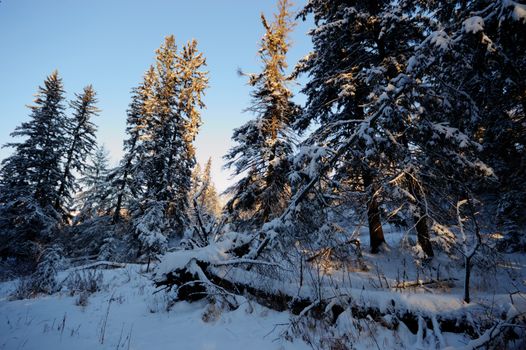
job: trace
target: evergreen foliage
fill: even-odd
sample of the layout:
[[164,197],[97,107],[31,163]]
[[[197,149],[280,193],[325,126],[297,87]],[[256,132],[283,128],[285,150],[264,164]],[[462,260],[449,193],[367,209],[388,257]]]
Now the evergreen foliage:
[[61,198],[58,189],[62,174],[62,159],[64,152],[64,146],[67,142],[67,120],[64,114],[64,93],[62,81],[56,70],[45,79],[44,86],[39,88],[33,105],[29,107],[31,111],[30,119],[17,127],[11,136],[24,138],[19,142],[10,143],[5,145],[14,149],[13,154],[2,161],[0,173],[0,251],[3,256],[14,256],[35,261],[40,253],[40,244],[52,240],[55,236],[62,219],[54,207],[55,202]]
[[82,190],[79,194],[77,199],[79,212],[75,219],[76,222],[82,221],[91,218],[108,214],[110,207],[110,201],[109,194],[111,191],[110,184],[108,180],[109,168],[109,158],[108,151],[102,146],[96,148],[94,155],[91,157],[91,161],[85,168],[84,174],[79,180]]
[[69,104],[73,110],[73,116],[68,120],[67,131],[67,143],[65,149],[65,158],[63,166],[63,172],[58,191],[58,195],[55,201],[55,206],[56,210],[62,213],[65,218],[70,216],[71,203],[72,197],[78,188],[75,177],[74,172],[82,173],[87,165],[87,159],[96,147],[96,127],[91,120],[91,118],[98,115],[99,111],[95,104],[97,103],[96,94],[91,85],[87,85],[82,94],[76,94],[76,99]]
[[200,110],[205,107],[202,98],[208,83],[207,73],[201,69],[206,65],[205,59],[199,51],[195,40],[189,42],[178,50],[173,36],[167,36],[163,45],[156,52],[156,62],[146,73],[142,84],[133,91],[132,101],[128,110],[127,127],[128,136],[124,144],[125,155],[119,166],[108,175],[113,191],[110,195],[113,209],[113,222],[117,223],[123,216],[129,219],[130,229],[140,248],[140,255],[145,255],[150,259],[165,250],[167,238],[181,236],[189,223],[188,213],[189,207],[188,199],[192,184],[191,173],[195,163],[195,150],[193,144],[201,123]]
[[112,196],[114,200],[113,221],[114,223],[118,222],[121,217],[123,208],[133,208],[137,198],[141,192],[142,181],[143,177],[141,165],[142,160],[146,157],[145,141],[149,139],[148,131],[149,120],[153,118],[154,94],[154,89],[157,77],[154,69],[152,65],[145,74],[143,81],[139,86],[132,91],[132,100],[127,112],[127,123],[126,132],[128,136],[124,143],[124,150],[125,154],[118,167],[110,172],[109,177],[113,191]]
[[249,83],[255,90],[251,93],[252,105],[247,109],[257,117],[234,131],[232,138],[236,144],[225,157],[227,167],[233,169],[234,175],[242,175],[241,179],[227,191],[231,196],[226,208],[232,222],[254,228],[280,215],[289,200],[291,191],[288,179],[290,168],[289,158],[294,148],[294,139],[290,127],[299,112],[299,108],[291,101],[292,93],[287,86],[290,79],[285,74],[286,64],[286,55],[289,49],[288,35],[292,28],[290,4],[287,0],[283,0],[278,3],[279,10],[272,23],[268,23],[264,15],[260,16],[265,32],[262,40],[259,55],[263,65],[262,73],[249,75]]

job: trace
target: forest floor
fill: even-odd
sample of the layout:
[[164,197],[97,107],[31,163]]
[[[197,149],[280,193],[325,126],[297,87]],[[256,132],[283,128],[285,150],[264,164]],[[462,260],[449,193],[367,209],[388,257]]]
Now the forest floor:
[[[403,323],[394,331],[367,320],[356,320],[350,312],[341,313],[333,326],[326,327],[316,323],[298,322],[298,316],[271,310],[241,296],[237,297],[240,307],[234,310],[226,310],[205,301],[173,303],[170,294],[163,291],[156,293],[151,273],[146,273],[144,265],[126,264],[122,267],[78,271],[71,269],[59,273],[58,280],[63,288],[57,294],[17,300],[12,296],[20,282],[16,280],[0,283],[0,349],[185,349],[309,349],[340,342],[346,346],[339,349],[423,349],[460,348],[473,344],[466,333],[438,332],[428,329],[427,334],[411,331]],[[358,268],[356,262],[343,265],[324,265],[317,277],[326,296],[330,291],[351,296],[358,305],[378,307],[381,311],[393,307],[427,317],[463,316],[476,323],[483,319],[495,317],[505,318],[526,310],[526,259],[521,255],[502,255],[494,268],[474,268],[471,290],[472,302],[468,304],[463,301],[463,268],[440,254],[431,263],[420,266],[415,264],[408,249],[401,244],[409,238],[398,231],[388,229],[386,233],[389,248],[377,256],[366,253],[367,237],[361,237],[364,252]],[[97,287],[78,287],[78,282],[70,282],[79,276],[85,280],[94,282]]]
[[[237,349],[309,349],[307,345],[299,341],[292,343],[279,338],[280,327],[288,322],[288,313],[273,311],[249,302],[234,311],[218,314],[203,301],[194,303],[178,302],[167,311],[170,301],[165,293],[156,293],[148,274],[144,273],[145,266],[131,264],[123,268],[100,270],[103,275],[102,290],[89,295],[85,302],[80,295],[72,295],[65,291],[57,294],[30,299],[9,301],[9,296],[17,286],[14,282],[1,283],[0,320],[0,349],[73,349],[77,350],[90,349]],[[61,273],[59,277],[66,278],[67,274]]]

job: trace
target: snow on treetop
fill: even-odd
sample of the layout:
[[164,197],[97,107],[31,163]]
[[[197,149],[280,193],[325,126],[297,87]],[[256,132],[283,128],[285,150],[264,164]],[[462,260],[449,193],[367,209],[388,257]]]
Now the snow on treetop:
[[428,38],[429,42],[433,45],[444,51],[448,50],[449,46],[450,39],[448,35],[442,30],[438,31],[436,31],[431,34]]
[[475,34],[484,30],[484,21],[482,17],[478,16],[474,16],[467,19],[463,22],[463,31],[466,33],[471,33]]
[[517,21],[521,21],[526,23],[526,4],[521,4],[511,1],[510,2],[514,7],[512,12],[511,15],[512,18]]

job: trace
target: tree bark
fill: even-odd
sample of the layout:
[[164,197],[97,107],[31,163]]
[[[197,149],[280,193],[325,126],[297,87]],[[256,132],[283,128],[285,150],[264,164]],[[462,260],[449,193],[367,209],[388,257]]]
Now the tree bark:
[[133,154],[135,151],[135,147],[138,139],[138,135],[135,135],[132,144],[128,159],[127,160],[125,165],[124,170],[122,181],[117,198],[117,202],[112,220],[112,223],[115,224],[120,220],[120,214],[124,192],[126,185],[126,180],[129,174],[129,169],[131,165],[133,158]]
[[430,239],[430,235],[427,223],[427,217],[424,213],[425,213],[425,209],[422,204],[422,199],[421,192],[416,188],[415,184],[415,180],[412,176],[408,180],[408,185],[410,193],[413,195],[414,199],[413,203],[417,208],[417,212],[413,214],[413,219],[415,223],[415,227],[417,234],[417,240],[423,251],[430,258],[434,256],[432,245]]
[[373,182],[373,180],[369,170],[364,170],[363,173],[364,187],[370,189],[370,198],[369,202],[367,206],[367,215],[368,219],[371,253],[375,254],[379,252],[379,249],[382,244],[385,244],[385,240],[380,218],[380,214],[379,205],[376,199],[375,194],[378,188]]
[[465,257],[465,271],[464,292],[464,301],[469,304],[470,302],[470,284],[471,264],[471,257]]
[[430,258],[434,256],[432,245],[430,240],[430,236],[426,217],[419,214],[415,214],[414,219],[416,224],[417,238],[419,244],[426,255]]
[[[415,224],[415,228],[417,233],[417,237],[418,243],[421,247],[425,254],[430,258],[434,256],[432,245],[430,239],[430,235],[427,223],[427,216],[423,213],[425,213],[425,209],[422,205],[422,195],[423,191],[419,191],[415,183],[416,179],[415,174],[411,174],[407,177],[408,191],[413,195],[414,199],[413,203],[417,208],[418,212],[413,215],[413,220]],[[405,146],[408,151],[409,149],[409,143],[407,139],[404,134],[401,139]]]

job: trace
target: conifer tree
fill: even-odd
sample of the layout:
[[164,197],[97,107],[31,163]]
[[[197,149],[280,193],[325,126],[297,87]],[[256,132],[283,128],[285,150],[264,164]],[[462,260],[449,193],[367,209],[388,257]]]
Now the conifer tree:
[[134,190],[135,203],[130,206],[134,236],[138,238],[141,245],[141,252],[150,258],[166,249],[166,237],[182,234],[188,222],[188,197],[191,186],[191,170],[195,163],[195,152],[192,145],[200,125],[200,109],[204,107],[201,99],[207,84],[207,73],[201,70],[206,63],[202,54],[198,52],[196,41],[189,42],[179,53],[173,36],[169,36],[157,51],[155,66],[148,72],[144,86],[149,89],[140,92],[131,109],[129,124],[131,133],[128,153],[130,157],[124,161],[124,165],[128,164],[128,176]]
[[169,143],[169,153],[166,170],[163,177],[166,186],[164,190],[171,191],[166,193],[168,200],[166,212],[171,222],[171,226],[174,231],[181,234],[188,219],[186,215],[189,207],[188,194],[191,189],[191,176],[192,170],[196,163],[193,143],[201,125],[200,110],[205,107],[202,98],[205,90],[208,86],[208,72],[200,70],[207,64],[204,55],[197,50],[197,41],[193,40],[185,44],[177,57],[176,73],[178,77],[178,84],[176,98],[175,118],[172,119],[172,134]]
[[199,164],[196,165],[192,174],[192,189],[190,193],[190,199],[192,202],[193,210],[197,210],[206,218],[215,219],[220,215],[221,207],[216,189],[211,177],[211,172],[212,160],[209,158],[202,173],[201,168]]
[[211,177],[212,160],[213,159],[209,158],[206,164],[203,172],[202,183],[202,195],[199,201],[200,206],[205,209],[208,216],[213,217],[218,217],[221,211],[221,207],[217,191]]
[[13,255],[31,259],[35,257],[40,249],[37,243],[49,241],[56,233],[57,226],[60,222],[60,217],[54,208],[54,204],[59,198],[58,186],[62,176],[61,160],[64,153],[66,121],[64,114],[64,92],[62,82],[56,70],[45,81],[43,87],[39,87],[33,106],[29,107],[31,111],[30,120],[17,127],[11,136],[26,138],[20,142],[5,145],[14,148],[13,154],[2,161],[0,180],[0,216],[1,248],[2,254]]
[[203,171],[201,171],[201,166],[197,163],[192,173],[192,187],[189,196],[190,205],[188,216],[191,223],[191,229],[185,231],[184,241],[190,244],[189,247],[205,245],[209,243],[209,239],[222,227],[223,221],[218,220],[221,213],[221,208],[219,198],[211,177],[211,158],[209,158]]
[[102,146],[96,148],[95,153],[90,157],[91,161],[85,168],[84,174],[79,180],[82,190],[78,197],[79,204],[78,208],[80,212],[77,216],[77,220],[83,220],[106,214],[109,210],[109,191],[110,193],[108,178],[109,168],[109,158],[108,151]]
[[96,127],[91,120],[91,118],[98,115],[99,111],[96,105],[97,101],[95,92],[92,86],[89,85],[84,88],[83,94],[76,94],[76,99],[69,104],[73,110],[73,114],[68,123],[68,139],[65,151],[65,159],[63,167],[63,173],[60,182],[57,199],[55,201],[55,209],[68,218],[72,196],[77,189],[74,172],[82,173],[87,164],[87,159],[96,147]]
[[[415,227],[419,245],[427,256],[433,256],[428,222],[439,220],[432,210],[439,210],[446,197],[458,192],[460,184],[479,174],[483,176],[491,175],[491,171],[477,158],[477,145],[466,127],[476,111],[469,97],[453,93],[443,81],[451,81],[440,74],[442,58],[451,55],[445,54],[437,61],[433,48],[447,46],[447,41],[440,29],[444,26],[430,13],[440,12],[439,4],[426,1],[409,2],[355,1],[345,4],[335,1],[309,1],[302,14],[313,13],[318,29],[312,32],[314,52],[299,63],[298,71],[310,73],[311,79],[303,91],[308,95],[307,109],[296,125],[301,131],[316,121],[322,125],[305,142],[306,146],[322,147],[333,163],[324,168],[337,187],[346,186],[356,189],[370,189],[367,209],[372,251],[376,252],[383,241],[381,229],[379,203],[385,208],[404,208]],[[448,218],[440,218],[444,223]]]
[[144,76],[143,81],[139,86],[132,91],[132,100],[127,112],[127,123],[126,132],[128,136],[124,143],[124,156],[120,164],[117,168],[110,172],[109,177],[113,187],[116,191],[113,195],[114,199],[113,220],[114,223],[118,222],[121,217],[121,211],[126,203],[129,208],[131,203],[126,202],[138,197],[141,192],[142,181],[144,178],[141,172],[141,163],[146,157],[145,141],[152,137],[148,133],[148,126],[153,116],[153,112],[155,104],[154,95],[154,89],[157,82],[157,76],[153,66],[150,66]]
[[192,184],[191,189],[189,193],[189,202],[193,204],[194,197],[195,199],[199,193],[201,186],[203,174],[202,173],[202,169],[200,163],[196,163],[196,164],[192,172],[191,178]]
[[[525,57],[524,50],[516,50],[524,41],[516,35],[526,23],[515,15],[515,3],[494,2],[490,5],[482,2],[453,1],[446,4],[423,2],[434,16],[430,17],[427,34],[405,65],[405,71],[385,84],[377,96],[383,95],[371,109],[378,112],[382,123],[395,120],[403,121],[397,133],[405,135],[398,138],[405,147],[406,158],[394,157],[392,161],[409,166],[406,175],[424,191],[420,191],[427,197],[425,212],[436,223],[450,223],[455,216],[453,204],[460,199],[472,202],[471,197],[480,195],[495,188],[506,197],[521,186],[509,185],[520,178],[521,155],[520,148],[524,143],[519,136],[521,132],[520,119],[524,120],[524,114],[521,110],[521,71]],[[501,131],[498,125],[511,127],[507,133],[506,142],[500,141],[497,146],[491,139]],[[501,164],[512,171],[503,176]],[[521,208],[520,200],[511,207]],[[516,38],[511,46],[508,38]],[[412,196],[414,202],[419,200],[418,196]],[[491,207],[492,203],[486,200],[486,205]],[[416,208],[421,214],[424,208]],[[449,213],[444,213],[444,208],[448,208]]]
[[[369,225],[371,248],[372,252],[378,252],[379,248],[385,241],[380,218],[378,174],[374,162],[368,156],[372,154],[367,149],[375,135],[374,128],[369,125],[369,120],[365,106],[372,89],[369,83],[370,75],[380,68],[382,61],[387,58],[386,51],[386,39],[381,31],[383,23],[380,15],[384,1],[353,1],[343,4],[337,1],[325,0],[311,0],[299,15],[313,14],[317,29],[311,32],[314,50],[297,65],[297,72],[308,72],[311,78],[303,90],[308,98],[305,111],[295,124],[295,128],[302,132],[315,122],[321,123],[319,129],[304,143],[305,147],[317,148],[321,146],[342,154],[338,163],[330,167],[327,171],[335,170],[334,177],[341,183],[345,183],[353,189],[367,191],[367,208],[366,213]],[[345,144],[345,150],[337,151]],[[352,145],[346,142],[353,138]]]
[[259,53],[263,66],[262,73],[249,75],[249,85],[253,86],[252,103],[248,110],[256,114],[256,119],[250,121],[234,131],[232,139],[237,143],[224,158],[228,161],[226,166],[232,169],[235,175],[244,174],[242,179],[226,191],[232,195],[227,205],[228,212],[234,222],[247,224],[251,227],[256,227],[275,218],[281,213],[290,197],[290,186],[287,178],[290,167],[288,159],[293,150],[293,138],[290,127],[298,113],[298,107],[291,101],[292,93],[287,86],[289,79],[284,73],[287,67],[286,56],[289,49],[288,35],[292,29],[290,3],[286,0],[279,0],[278,5],[278,12],[272,23],[268,23],[264,15],[260,15],[265,32]]
[[[526,120],[526,39],[523,34],[526,29],[525,5],[518,2],[498,1],[451,1],[437,14],[444,28],[443,42],[447,52],[443,54],[440,76],[442,81],[446,82],[452,94],[465,96],[472,102],[473,117],[465,124],[466,132],[483,146],[479,156],[495,173],[495,179],[480,186],[476,191],[488,194],[497,199],[496,228],[508,236],[503,243],[512,249],[524,249],[526,245],[526,237],[520,234],[520,226],[525,223],[526,213],[526,193],[523,185],[526,180],[525,174]],[[456,122],[453,115],[449,123]],[[487,201],[488,205],[495,204]]]
[[[187,222],[188,196],[191,185],[191,170],[195,163],[195,152],[192,145],[200,124],[200,114],[199,109],[204,107],[201,99],[207,84],[207,73],[200,70],[205,64],[204,56],[197,51],[197,42],[193,41],[184,46],[179,54],[173,36],[169,36],[158,51],[155,69],[157,80],[152,101],[152,117],[147,120],[144,132],[149,135],[143,139],[145,155],[141,162],[141,172],[144,176],[142,204],[142,212],[147,213],[152,206],[156,214],[161,215],[157,221],[162,229],[158,229],[166,235],[182,233]],[[138,212],[138,220],[143,215]]]

